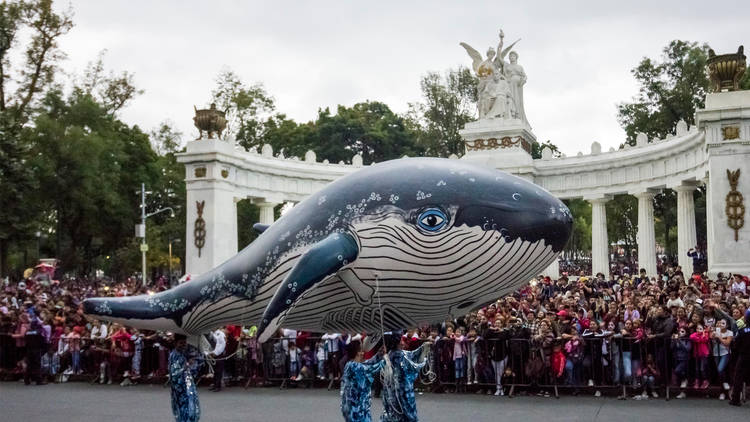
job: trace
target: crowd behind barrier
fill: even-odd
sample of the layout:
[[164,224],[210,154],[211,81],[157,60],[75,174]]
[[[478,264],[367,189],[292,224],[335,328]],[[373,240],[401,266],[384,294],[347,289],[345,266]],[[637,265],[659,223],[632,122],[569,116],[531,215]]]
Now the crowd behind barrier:
[[[467,315],[435,325],[409,329],[403,337],[403,347],[410,351],[426,341],[432,343],[429,365],[418,381],[434,393],[471,391],[499,395],[514,394],[520,391],[544,397],[561,393],[615,394],[622,398],[671,397],[684,398],[688,393],[725,399],[736,376],[736,358],[746,352],[734,350],[733,339],[745,325],[744,315],[749,306],[747,276],[721,274],[714,281],[699,273],[685,278],[679,266],[668,266],[658,277],[624,275],[562,276],[558,281],[540,276],[520,290]],[[63,382],[79,379],[103,383],[165,382],[168,356],[174,342],[171,333],[144,331],[98,321],[84,316],[80,305],[86,296],[122,296],[150,292],[132,280],[119,283],[106,280],[71,279],[58,282],[31,281],[4,282],[0,305],[0,379],[23,379],[28,383]],[[259,345],[254,327],[221,327],[222,347],[210,344],[203,349],[213,354],[211,361],[222,367],[224,382],[245,385],[294,385],[335,387],[353,347],[363,336],[332,333],[318,334],[283,329],[270,341]],[[205,367],[200,378],[212,378],[213,368]]]

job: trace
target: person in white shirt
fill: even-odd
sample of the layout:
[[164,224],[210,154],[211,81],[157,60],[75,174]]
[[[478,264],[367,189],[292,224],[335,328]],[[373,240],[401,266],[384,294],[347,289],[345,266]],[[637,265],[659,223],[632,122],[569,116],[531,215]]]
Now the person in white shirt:
[[341,358],[341,354],[339,342],[341,335],[340,333],[327,333],[322,336],[322,338],[326,343],[328,354],[328,363],[329,377],[338,380],[340,377],[340,371],[339,362]]
[[210,391],[216,392],[221,391],[224,372],[225,361],[226,335],[224,327],[213,331],[212,336],[215,344],[214,348],[210,353],[216,360],[214,368],[214,384]]
[[295,341],[290,341],[289,344],[288,354],[289,360],[289,366],[290,378],[298,381],[302,378],[297,378],[300,368],[300,359],[301,361],[300,350],[296,346]]
[[106,340],[108,332],[108,328],[106,324],[102,322],[101,324],[99,321],[94,321],[93,325],[91,329],[91,334],[90,338],[93,340]]
[[731,290],[730,291],[732,295],[741,294],[745,294],[746,292],[747,286],[741,275],[735,274],[733,277],[733,282],[731,286]]
[[325,365],[327,358],[326,350],[324,342],[318,341],[316,344],[316,350],[317,372],[317,378],[323,380],[321,379],[325,379]]
[[682,299],[678,297],[678,292],[673,290],[670,294],[670,299],[667,301],[666,306],[670,309],[674,307],[684,308],[685,307],[684,303]]
[[285,352],[289,352],[289,342],[291,341],[296,342],[297,332],[296,330],[288,329],[283,328],[285,329],[282,329],[282,346]]

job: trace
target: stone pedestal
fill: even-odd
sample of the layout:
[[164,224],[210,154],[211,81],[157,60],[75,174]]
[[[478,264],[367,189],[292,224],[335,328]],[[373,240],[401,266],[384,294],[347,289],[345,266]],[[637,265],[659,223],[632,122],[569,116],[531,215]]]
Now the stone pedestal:
[[534,167],[531,155],[531,145],[537,139],[529,127],[520,120],[516,119],[484,119],[466,124],[464,129],[459,131],[464,140],[466,151],[462,158],[476,164],[505,171],[527,179],[533,182]]
[[[696,113],[698,124],[705,132],[708,155],[707,214],[708,229],[707,238],[708,271],[712,278],[720,272],[731,273],[750,274],[750,215],[747,210],[750,206],[750,129],[750,90],[707,94],[706,107]],[[730,209],[740,211],[738,192],[743,198],[744,212],[741,219],[730,219],[726,213]],[[736,189],[732,189],[728,172],[735,172],[739,170]],[[744,226],[736,230],[729,225],[737,226],[738,220],[744,220]]]
[[656,254],[656,246],[654,222],[654,217],[653,202],[655,194],[651,192],[641,192],[634,195],[638,198],[638,230],[637,234],[638,252],[638,261],[639,269],[645,269],[648,277],[654,277],[657,275]]
[[189,142],[186,151],[201,157],[185,164],[186,172],[186,272],[194,276],[202,274],[221,264],[236,254],[238,250],[236,202],[240,199],[236,195],[234,183],[236,176],[236,169],[230,162],[235,152],[232,144],[221,140],[214,139]]

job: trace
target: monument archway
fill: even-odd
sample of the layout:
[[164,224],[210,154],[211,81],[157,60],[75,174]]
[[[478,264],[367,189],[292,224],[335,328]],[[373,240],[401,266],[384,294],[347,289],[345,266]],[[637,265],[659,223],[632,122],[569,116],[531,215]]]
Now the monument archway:
[[[502,72],[509,85],[492,90],[493,101],[515,101],[515,105],[497,107],[485,101],[483,118],[469,124],[460,132],[465,142],[465,153],[461,159],[521,176],[539,185],[561,199],[584,198],[592,205],[592,272],[610,273],[606,204],[615,195],[627,193],[638,197],[638,264],[651,275],[656,274],[656,248],[653,201],[655,195],[666,187],[677,191],[678,256],[685,273],[692,271],[692,262],[686,252],[697,243],[693,191],[702,184],[707,190],[707,233],[709,273],[750,273],[750,224],[743,224],[750,191],[750,91],[713,92],[707,95],[704,109],[697,111],[697,126],[690,127],[683,121],[678,122],[674,134],[662,139],[650,139],[639,133],[635,146],[603,152],[599,142],[592,142],[589,153],[568,157],[553,158],[550,149],[544,148],[541,159],[531,159],[530,146],[535,138],[518,98],[526,79],[518,63],[495,63],[495,72]],[[319,162],[310,150],[303,159],[275,156],[270,145],[264,145],[260,151],[246,151],[230,140],[201,139],[188,143],[185,153],[179,154],[178,160],[185,164],[187,195],[186,267],[189,274],[200,274],[220,264],[237,253],[237,226],[236,201],[249,198],[261,208],[260,223],[273,223],[273,206],[283,202],[298,202],[340,177],[362,167],[362,157],[354,156],[350,163]],[[484,64],[473,57],[475,70]],[[556,268],[547,271],[555,276]]]

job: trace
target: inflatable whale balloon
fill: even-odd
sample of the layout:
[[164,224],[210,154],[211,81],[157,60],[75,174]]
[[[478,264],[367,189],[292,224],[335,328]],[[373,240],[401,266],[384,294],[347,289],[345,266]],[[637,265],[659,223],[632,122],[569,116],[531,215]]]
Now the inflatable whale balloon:
[[175,288],[157,294],[120,298],[92,298],[83,302],[86,314],[140,328],[163,330],[196,335],[225,324],[258,325],[261,341],[270,337],[280,326],[313,331],[381,333],[381,325],[387,330],[437,322],[469,312],[519,288],[555,260],[571,233],[572,219],[568,208],[544,189],[525,180],[500,171],[478,167],[462,161],[434,158],[406,158],[368,166],[337,180],[298,204],[270,227],[258,227],[263,233],[241,252],[213,270]]

